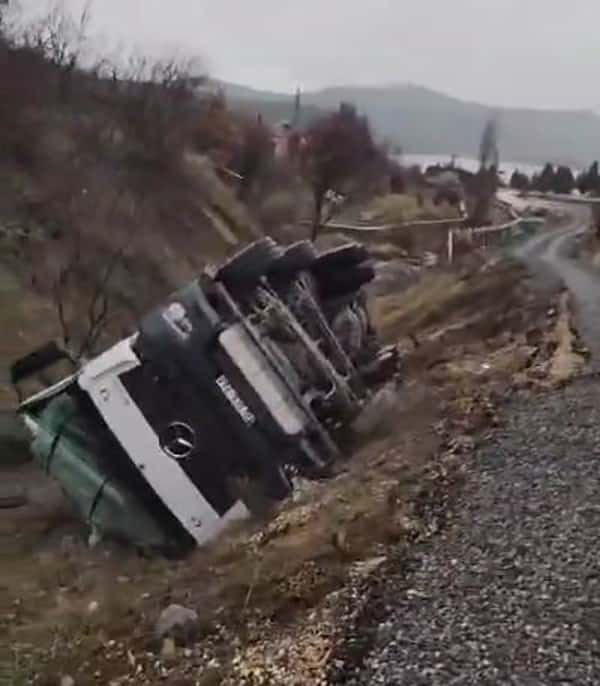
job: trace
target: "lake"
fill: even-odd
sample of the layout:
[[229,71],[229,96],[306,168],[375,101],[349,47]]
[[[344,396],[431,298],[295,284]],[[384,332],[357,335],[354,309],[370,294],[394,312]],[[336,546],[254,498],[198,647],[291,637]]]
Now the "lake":
[[[451,158],[447,155],[407,154],[395,157],[404,166],[419,165],[424,171],[426,167],[438,164],[448,164]],[[542,165],[536,165],[524,163],[505,162],[501,161],[500,166],[500,172],[508,183],[513,173],[516,169],[530,177],[535,173],[539,173],[542,169]],[[468,171],[475,172],[479,169],[479,161],[474,158],[464,157],[455,157],[455,166],[462,168]]]

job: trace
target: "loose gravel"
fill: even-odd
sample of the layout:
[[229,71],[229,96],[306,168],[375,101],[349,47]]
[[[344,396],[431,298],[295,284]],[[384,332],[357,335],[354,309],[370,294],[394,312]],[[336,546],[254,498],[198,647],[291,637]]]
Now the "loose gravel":
[[586,378],[561,391],[514,401],[502,413],[501,427],[486,437],[469,462],[466,479],[449,523],[442,532],[418,548],[411,572],[392,578],[386,590],[390,613],[377,619],[375,640],[361,668],[336,679],[337,683],[358,684],[439,685],[462,684],[485,685],[600,684],[600,388],[597,378]]

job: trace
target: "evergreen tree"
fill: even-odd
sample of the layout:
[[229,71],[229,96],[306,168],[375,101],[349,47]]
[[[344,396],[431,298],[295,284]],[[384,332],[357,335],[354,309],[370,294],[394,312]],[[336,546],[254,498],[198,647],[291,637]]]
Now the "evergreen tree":
[[544,168],[537,180],[537,186],[536,190],[538,190],[545,193],[550,192],[554,189],[555,183],[555,172],[554,167],[551,163],[547,163]]
[[516,190],[523,191],[528,189],[530,185],[530,181],[527,175],[523,173],[518,170],[515,170],[512,175],[510,181],[510,187]]
[[571,194],[575,187],[575,179],[571,170],[568,166],[563,165],[558,167],[554,177],[553,191],[560,194]]

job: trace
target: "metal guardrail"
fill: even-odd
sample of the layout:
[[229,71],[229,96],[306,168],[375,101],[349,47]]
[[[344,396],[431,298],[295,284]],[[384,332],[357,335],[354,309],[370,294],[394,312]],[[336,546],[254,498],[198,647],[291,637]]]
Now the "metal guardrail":
[[455,237],[466,237],[469,241],[478,236],[482,236],[485,244],[481,247],[486,247],[485,242],[485,236],[491,236],[504,233],[503,242],[504,245],[513,245],[518,242],[525,240],[539,231],[545,223],[545,219],[534,217],[518,217],[512,221],[501,225],[478,227],[474,228],[452,229],[448,229],[447,254],[448,262],[452,264],[454,253],[454,245]]
[[575,196],[566,194],[546,193],[536,191],[532,191],[521,194],[519,197],[540,199],[549,201],[591,206],[600,205],[600,197]]
[[[362,233],[381,232],[391,231],[423,227],[428,228],[453,227],[464,224],[467,218],[459,218],[431,220],[417,220],[408,222],[373,225],[348,224],[341,222],[329,222],[321,227],[323,231],[342,231]],[[304,225],[311,225],[310,221],[306,220],[300,223]]]
[[503,231],[511,230],[517,227],[521,223],[521,219],[519,218],[513,220],[510,222],[500,225],[495,225],[479,227],[469,228],[463,229],[466,231],[470,231],[475,235],[479,234],[492,233]]
[[368,234],[380,233],[382,234],[419,228],[447,228],[447,245],[448,261],[452,262],[454,251],[454,238],[460,236],[471,239],[475,237],[501,233],[506,233],[509,241],[528,237],[535,232],[545,223],[543,219],[533,217],[529,218],[521,217],[510,204],[498,201],[507,208],[513,219],[509,222],[499,225],[475,227],[465,227],[467,217],[435,220],[420,220],[398,224],[389,224],[365,226],[340,222],[329,222],[323,226],[322,230],[327,232],[338,231]]

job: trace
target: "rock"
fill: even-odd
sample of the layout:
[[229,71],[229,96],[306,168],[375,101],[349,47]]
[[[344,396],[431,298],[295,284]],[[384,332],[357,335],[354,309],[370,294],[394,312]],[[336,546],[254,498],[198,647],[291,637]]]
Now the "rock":
[[100,605],[98,601],[93,601],[88,604],[87,611],[89,615],[92,615],[96,613],[99,609]]
[[75,681],[72,676],[68,675],[65,675],[61,677],[59,682],[59,686],[75,686]]
[[157,638],[161,639],[168,636],[174,639],[176,643],[185,645],[191,641],[198,633],[200,628],[198,615],[195,611],[176,604],[173,604],[164,609],[155,625],[155,633]]

